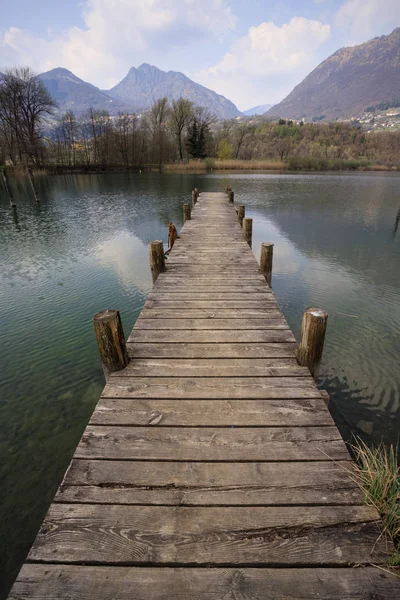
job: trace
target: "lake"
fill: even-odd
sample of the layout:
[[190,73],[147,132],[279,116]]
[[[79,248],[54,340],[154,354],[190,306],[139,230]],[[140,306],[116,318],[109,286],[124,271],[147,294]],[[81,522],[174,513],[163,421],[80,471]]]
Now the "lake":
[[397,443],[400,421],[400,173],[324,174],[220,173],[195,174],[146,173],[42,177],[38,182],[42,204],[37,208],[22,180],[13,181],[18,215],[12,213],[2,187],[0,199],[0,507],[0,598],[4,598],[24,559],[101,392],[104,383],[91,320],[94,313],[106,308],[120,308],[126,335],[130,332],[151,287],[147,245],[153,238],[167,240],[167,224],[171,219],[179,229],[182,224],[182,204],[189,201],[195,185],[205,191],[223,190],[229,181],[235,192],[235,201],[246,205],[246,216],[253,217],[253,250],[258,258],[261,241],[275,243],[272,286],[284,313],[298,340],[303,309],[314,304],[329,312],[327,336],[319,384],[331,394],[330,409],[345,440],[351,440],[353,433],[372,443]]

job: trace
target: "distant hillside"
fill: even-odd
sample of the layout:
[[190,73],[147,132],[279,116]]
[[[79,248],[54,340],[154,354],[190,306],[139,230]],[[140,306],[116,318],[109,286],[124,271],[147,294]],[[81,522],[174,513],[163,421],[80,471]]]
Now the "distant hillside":
[[265,113],[270,109],[271,109],[273,105],[269,104],[262,104],[264,105],[259,105],[245,111],[242,113],[246,116],[250,116],[261,115]]
[[124,108],[122,103],[118,101],[91,84],[84,81],[76,76],[68,70],[63,68],[56,68],[52,70],[41,74],[39,76],[53,98],[57,101],[59,112],[65,112],[70,110],[79,115],[86,111],[91,107],[97,110],[108,110],[111,114],[115,114]]
[[362,116],[368,107],[389,103],[400,105],[400,28],[396,28],[391,35],[379,37],[360,45],[341,49],[324,61],[313,71],[281,102],[268,111],[266,115],[311,120],[332,120]]
[[206,107],[220,118],[232,118],[241,114],[235,105],[223,96],[193,81],[183,74],[179,72],[170,71],[166,72],[148,64],[143,64],[138,68],[132,67],[125,78],[113,88],[105,93],[118,100],[131,105],[137,110],[148,109],[154,101],[165,96],[171,101],[180,97],[187,98],[195,104]]

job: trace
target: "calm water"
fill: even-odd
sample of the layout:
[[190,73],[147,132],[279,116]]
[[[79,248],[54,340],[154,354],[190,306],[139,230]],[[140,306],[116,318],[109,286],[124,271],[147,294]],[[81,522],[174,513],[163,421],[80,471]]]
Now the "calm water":
[[31,544],[104,384],[91,324],[91,315],[104,308],[120,308],[126,333],[132,328],[151,286],[146,244],[153,239],[167,240],[167,222],[182,226],[182,202],[188,201],[192,187],[213,191],[223,189],[229,180],[239,202],[246,205],[247,216],[254,217],[253,247],[257,255],[261,241],[275,242],[273,288],[294,333],[298,336],[303,308],[315,304],[330,312],[323,366],[320,373],[321,385],[331,393],[330,409],[344,437],[349,440],[353,432],[372,442],[396,442],[399,430],[400,290],[400,176],[396,174],[350,174],[294,175],[252,174],[164,175],[148,174],[51,177],[40,181],[41,208],[37,208],[20,181],[14,185],[19,214],[14,218],[2,189],[0,200],[0,529],[0,598],[4,596]]

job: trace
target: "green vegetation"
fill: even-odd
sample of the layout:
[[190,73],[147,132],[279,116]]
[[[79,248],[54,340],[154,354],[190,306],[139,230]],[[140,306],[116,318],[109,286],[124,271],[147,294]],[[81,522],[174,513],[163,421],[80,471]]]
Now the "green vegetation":
[[360,439],[353,447],[357,466],[355,480],[365,495],[365,503],[373,506],[378,510],[384,525],[384,531],[394,543],[395,549],[389,560],[389,566],[400,566],[400,474],[397,449],[392,446],[387,448],[382,444],[376,448],[370,448]]
[[366,108],[366,112],[370,112],[383,111],[387,110],[391,108],[400,108],[400,98],[394,98],[390,101],[385,101],[378,104],[369,106]]

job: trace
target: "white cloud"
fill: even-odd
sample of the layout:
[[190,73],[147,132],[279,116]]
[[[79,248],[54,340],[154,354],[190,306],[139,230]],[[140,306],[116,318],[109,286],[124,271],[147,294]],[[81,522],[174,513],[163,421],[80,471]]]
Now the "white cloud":
[[205,38],[220,38],[221,34],[235,28],[236,18],[225,0],[209,0],[206,8],[197,0],[86,0],[83,10],[85,29],[77,27],[70,28],[55,38],[37,38],[28,31],[12,27],[0,35],[0,46],[6,59],[16,64],[29,64],[39,72],[59,66],[66,67],[82,78],[102,87],[113,84],[124,75],[129,67],[140,62],[157,61],[157,57],[164,55],[168,49],[186,45]]
[[294,79],[299,82],[309,71],[311,67],[318,65],[315,54],[319,47],[330,38],[330,26],[319,21],[309,20],[302,17],[295,17],[280,27],[272,22],[265,22],[256,27],[251,27],[246,35],[234,42],[231,49],[218,64],[198,74],[197,79],[205,85],[229,97],[239,98],[242,109],[258,104],[277,102],[292,89]]
[[389,33],[400,23],[400,4],[399,0],[363,0],[346,0],[336,13],[334,21],[336,26],[344,30],[348,34],[349,43],[356,44],[366,41],[376,35],[381,35],[385,33]]

